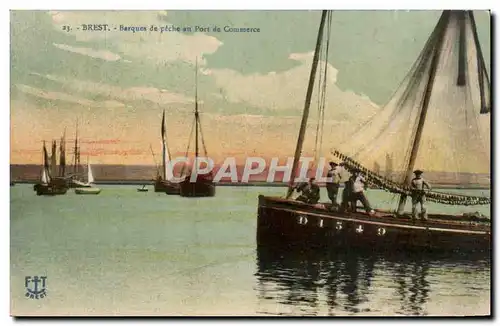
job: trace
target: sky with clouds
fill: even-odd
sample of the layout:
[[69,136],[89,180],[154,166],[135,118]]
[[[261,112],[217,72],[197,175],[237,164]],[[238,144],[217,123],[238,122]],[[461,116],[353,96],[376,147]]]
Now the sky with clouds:
[[[160,126],[162,111],[166,111],[168,140],[173,155],[185,153],[193,120],[195,73],[195,64],[198,64],[198,89],[202,126],[209,155],[217,159],[230,155],[240,158],[247,156],[293,156],[320,17],[319,11],[11,11],[11,163],[41,163],[41,142],[60,138],[66,128],[68,140],[74,138],[75,124],[78,119],[82,156],[89,156],[93,163],[112,164],[154,164],[150,149],[150,143],[158,156],[160,149]],[[347,131],[355,129],[384,105],[409,70],[439,18],[439,11],[337,11],[333,13],[328,62],[327,102],[325,112],[325,150]],[[192,32],[118,31],[120,26],[154,26],[252,27],[261,29],[259,33]],[[489,14],[478,11],[476,20],[486,62],[490,63]],[[110,32],[89,32],[76,28],[82,24],[109,24]],[[313,132],[317,97],[316,92],[313,96],[311,123],[309,129]],[[312,153],[314,137],[307,137],[304,153]],[[64,26],[71,26],[71,31],[64,30]]]

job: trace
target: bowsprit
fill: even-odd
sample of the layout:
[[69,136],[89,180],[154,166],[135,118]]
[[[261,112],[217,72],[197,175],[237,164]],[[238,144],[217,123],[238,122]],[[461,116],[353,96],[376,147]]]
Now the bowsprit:
[[39,299],[43,298],[48,295],[47,294],[46,290],[47,278],[46,276],[26,276],[25,279],[25,284],[26,292],[25,296],[31,299]]

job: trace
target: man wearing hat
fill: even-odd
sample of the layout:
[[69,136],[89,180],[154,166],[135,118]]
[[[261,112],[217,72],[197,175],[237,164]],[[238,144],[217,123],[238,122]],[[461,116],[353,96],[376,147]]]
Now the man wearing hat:
[[422,177],[423,172],[420,170],[414,170],[415,177],[411,181],[411,186],[412,194],[411,192],[412,202],[412,219],[415,220],[417,215],[417,206],[419,202],[421,206],[421,212],[422,220],[427,220],[427,213],[425,205],[426,202],[425,191],[424,187],[431,191],[431,185],[425,180]]
[[331,167],[327,174],[327,179],[326,186],[329,199],[332,201],[333,207],[337,207],[338,206],[337,199],[338,192],[340,185],[340,178],[341,180],[340,170],[337,163],[333,162],[329,162],[330,167]]

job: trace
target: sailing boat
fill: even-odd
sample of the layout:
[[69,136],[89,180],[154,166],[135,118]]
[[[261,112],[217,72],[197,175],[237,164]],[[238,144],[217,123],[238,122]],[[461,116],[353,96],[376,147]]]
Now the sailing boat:
[[51,196],[56,195],[61,195],[66,194],[68,187],[66,180],[64,178],[60,178],[51,175],[51,171],[49,161],[49,157],[44,140],[43,145],[43,162],[44,162],[41,173],[40,182],[34,185],[34,189],[38,196],[43,195]]
[[179,195],[180,191],[180,184],[172,181],[173,176],[167,168],[167,164],[170,160],[171,156],[170,151],[167,145],[166,134],[165,111],[163,111],[161,127],[162,145],[162,167],[161,171],[158,171],[156,179],[154,184],[154,188],[155,192],[164,192],[169,195]]
[[[72,180],[74,188],[91,188],[94,181],[94,179],[91,168],[90,163],[87,163],[87,182],[82,181],[80,180],[74,179]],[[78,156],[80,155],[78,152]]]
[[[183,197],[211,197],[215,196],[215,185],[213,181],[213,176],[212,172],[205,174],[196,174],[196,180],[191,181],[192,173],[197,171],[191,171],[180,184],[180,195]],[[205,154],[207,157],[207,152],[204,141],[201,126],[198,107],[198,92],[197,90],[198,66],[196,61],[195,84],[195,117],[193,126],[195,130],[195,155],[193,169],[198,167],[197,161],[199,156],[199,138],[201,138]],[[190,140],[189,138],[188,151],[189,151]]]
[[[406,197],[411,194],[408,183],[408,178],[413,170],[420,141],[433,87],[445,32],[451,30],[447,35],[459,36],[460,41],[456,43],[449,41],[445,44],[448,50],[459,43],[459,60],[442,60],[449,64],[458,63],[459,69],[457,85],[452,87],[465,85],[464,76],[471,78],[472,74],[464,74],[465,22],[468,23],[475,42],[475,52],[478,65],[478,80],[467,85],[479,85],[479,92],[471,94],[480,97],[473,104],[481,104],[481,114],[490,112],[489,83],[477,36],[473,14],[469,11],[444,11],[413,70],[413,75],[408,82],[408,86],[395,101],[397,108],[412,100],[409,112],[415,120],[416,131],[410,133],[409,158],[406,162],[406,170],[403,174],[404,182],[400,183],[394,182],[366,169],[356,160],[338,151],[333,152],[350,169],[357,168],[365,173],[369,181],[390,192],[401,195],[400,204],[396,213],[389,210],[377,210],[371,217],[368,213],[336,211],[326,204],[307,204],[290,198],[294,189],[293,185],[302,149],[315,77],[326,18],[332,14],[323,10],[312,66],[300,130],[295,154],[291,180],[286,198],[272,197],[260,195],[258,205],[257,238],[258,245],[277,245],[317,247],[339,247],[344,249],[365,248],[372,250],[379,249],[383,251],[413,250],[487,252],[491,251],[491,227],[489,219],[478,216],[442,214],[429,214],[428,220],[413,221],[402,211]],[[428,200],[443,204],[460,205],[473,205],[490,204],[490,198],[460,195],[427,191],[426,195]],[[395,110],[387,115],[385,129],[394,127],[394,118],[403,110]],[[467,114],[458,115],[463,107],[454,106],[456,116],[464,118]],[[407,121],[402,120],[402,129],[407,132],[411,127]],[[378,142],[378,154],[385,155]],[[380,130],[376,130],[375,136],[384,134]],[[453,88],[451,94],[458,94],[457,88]],[[359,140],[361,147],[365,146],[362,142],[369,138]],[[451,73],[452,78],[457,78],[457,73]],[[442,83],[451,88],[453,83]],[[466,132],[470,129],[468,125],[462,132]],[[434,92],[438,96],[446,92]],[[402,139],[394,137],[396,143]],[[470,91],[466,99],[470,101]],[[371,154],[377,154],[375,149]],[[442,107],[437,105],[436,110]],[[347,144],[352,146],[354,142]]]
[[88,160],[87,167],[87,182],[85,187],[81,187],[75,188],[75,193],[78,194],[98,194],[102,191],[100,190],[102,189],[94,187],[93,184],[95,180],[94,179],[90,162]]

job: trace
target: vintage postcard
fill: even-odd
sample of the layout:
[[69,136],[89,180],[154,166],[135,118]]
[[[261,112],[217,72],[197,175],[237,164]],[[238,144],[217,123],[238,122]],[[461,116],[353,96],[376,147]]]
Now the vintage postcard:
[[439,10],[332,11],[328,10],[210,11],[176,10],[55,11],[11,10],[10,15],[10,307],[12,316],[489,316],[491,312],[491,82],[491,15],[489,11]]

